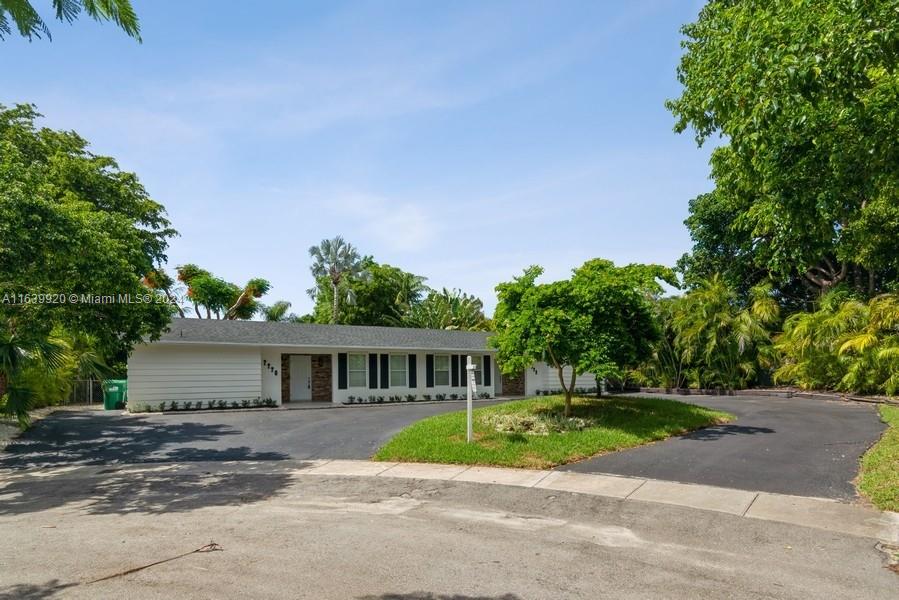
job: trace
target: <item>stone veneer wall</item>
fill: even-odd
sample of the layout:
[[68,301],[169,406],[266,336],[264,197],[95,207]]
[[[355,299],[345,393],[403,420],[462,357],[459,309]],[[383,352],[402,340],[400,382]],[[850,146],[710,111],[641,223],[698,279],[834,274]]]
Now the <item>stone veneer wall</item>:
[[311,399],[315,402],[332,402],[332,358],[330,354],[321,354],[319,355],[312,355],[311,360],[312,382]]
[[523,371],[520,373],[512,376],[504,374],[501,375],[502,388],[501,395],[506,396],[521,396],[525,395],[525,372]]

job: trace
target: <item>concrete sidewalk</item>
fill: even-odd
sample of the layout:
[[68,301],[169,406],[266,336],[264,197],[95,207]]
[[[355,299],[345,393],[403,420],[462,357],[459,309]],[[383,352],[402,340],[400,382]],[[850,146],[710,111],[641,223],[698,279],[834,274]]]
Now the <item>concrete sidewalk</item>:
[[[279,473],[299,478],[310,476],[366,477],[468,482],[561,491],[616,499],[627,502],[649,502],[723,513],[745,518],[779,522],[874,539],[891,544],[899,544],[899,513],[884,512],[862,505],[845,503],[825,498],[803,497],[613,475],[440,464],[381,462],[353,460],[310,460],[299,462],[287,461],[277,463]],[[137,465],[122,465],[112,469],[100,466],[78,466],[0,473],[0,494],[8,482],[39,478],[78,478],[115,472],[119,474],[170,471],[183,475],[208,473],[210,468],[217,472],[258,472],[266,469],[266,464],[254,461]]]
[[332,460],[297,471],[298,475],[314,475],[371,476],[460,481],[539,488],[615,498],[627,501],[646,501],[727,513],[747,518],[775,521],[871,538],[894,544],[899,542],[899,513],[885,512],[855,504],[842,503],[831,499],[793,496],[700,485],[610,475],[453,465]]

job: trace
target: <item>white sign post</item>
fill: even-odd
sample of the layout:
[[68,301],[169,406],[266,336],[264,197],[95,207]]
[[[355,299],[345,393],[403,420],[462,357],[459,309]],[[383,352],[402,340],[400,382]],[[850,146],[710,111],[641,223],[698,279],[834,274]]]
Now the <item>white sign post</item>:
[[475,366],[472,362],[472,356],[467,356],[466,370],[468,375],[467,380],[467,442],[470,443],[473,441],[473,396],[476,392],[475,371]]

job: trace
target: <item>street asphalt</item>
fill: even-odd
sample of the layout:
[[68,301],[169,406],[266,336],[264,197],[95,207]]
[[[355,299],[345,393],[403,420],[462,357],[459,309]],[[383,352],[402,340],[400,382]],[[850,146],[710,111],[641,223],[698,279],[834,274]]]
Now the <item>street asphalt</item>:
[[560,467],[560,469],[588,473],[606,473],[786,494],[851,500],[856,494],[852,481],[857,476],[860,456],[881,437],[885,425],[879,420],[875,405],[812,399],[750,396],[673,396],[642,394],[671,398],[729,412],[738,418],[732,423],[699,430],[661,442],[621,452],[613,453]]
[[[428,416],[464,408],[464,402],[324,409],[148,415],[127,415],[120,412],[84,411],[63,411],[47,416],[0,454],[0,468],[46,467],[62,465],[202,461],[273,461],[315,459],[366,459],[403,427]],[[849,499],[855,496],[852,480],[857,474],[859,457],[878,439],[884,427],[871,405],[792,398],[741,396],[725,397],[679,396],[675,398],[731,412],[738,420],[643,447],[609,454],[559,468],[565,470],[623,475],[797,495]]]
[[887,556],[873,539],[704,510],[541,489],[447,481],[323,475],[292,476],[285,462],[196,464],[199,470],[180,464],[103,467],[86,476],[72,469],[0,475],[0,592],[0,599],[113,598],[154,599],[283,598],[391,600],[493,600],[690,598],[759,599],[895,599],[899,578],[887,568]]

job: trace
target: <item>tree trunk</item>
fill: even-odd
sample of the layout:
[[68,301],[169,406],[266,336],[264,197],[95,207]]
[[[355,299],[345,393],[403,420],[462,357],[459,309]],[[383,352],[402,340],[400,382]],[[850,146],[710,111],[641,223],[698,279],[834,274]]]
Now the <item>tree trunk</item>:
[[849,273],[849,264],[845,262],[840,264],[838,270],[834,264],[827,256],[822,259],[823,265],[820,264],[809,268],[803,275],[806,279],[816,285],[822,296],[835,286],[844,281]]
[[185,318],[185,314],[183,309],[178,302],[176,302],[174,298],[169,289],[165,288],[164,287],[163,291],[168,300],[170,304],[175,306],[181,318]]
[[197,318],[202,318],[198,305],[195,303],[193,304]]
[[556,364],[557,373],[560,383],[565,394],[564,410],[563,415],[570,418],[571,414],[572,395],[574,387],[574,382],[576,379],[576,372],[572,367],[572,382],[567,387],[564,379],[563,366]]
[[339,306],[338,289],[338,285],[332,281],[332,307],[331,324],[337,324],[338,320],[338,310]]

